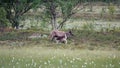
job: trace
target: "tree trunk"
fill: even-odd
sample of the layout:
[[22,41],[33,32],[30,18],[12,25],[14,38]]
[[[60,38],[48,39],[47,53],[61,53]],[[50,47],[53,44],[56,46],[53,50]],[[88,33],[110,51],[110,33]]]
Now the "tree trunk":
[[13,13],[11,11],[6,9],[7,13],[6,18],[8,19],[12,26],[12,28],[19,29],[19,22],[18,17],[20,16],[16,15],[15,16],[11,14]]
[[12,22],[12,27],[16,29],[19,29],[19,23],[18,16],[15,16]]
[[57,28],[57,26],[56,17],[52,17],[51,20],[52,27],[55,31]]
[[93,6],[91,1],[89,5],[90,5],[90,12],[94,11],[93,10]]
[[55,31],[57,29],[57,25],[56,18],[56,5],[55,4],[51,2],[50,9],[51,17],[51,21],[52,27]]
[[19,29],[19,22],[14,20],[12,24],[12,27],[16,29]]

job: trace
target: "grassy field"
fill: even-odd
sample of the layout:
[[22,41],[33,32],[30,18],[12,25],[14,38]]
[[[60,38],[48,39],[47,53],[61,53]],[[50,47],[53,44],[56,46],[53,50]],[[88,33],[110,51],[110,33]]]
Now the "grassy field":
[[[68,31],[70,29],[74,30],[72,31],[75,36],[68,39],[68,44],[56,44],[55,42],[51,42],[48,38],[51,28],[50,23],[41,21],[41,17],[39,11],[29,12],[23,16],[21,20],[20,21],[20,26],[25,25],[19,29],[21,30],[14,30],[10,32],[0,32],[0,68],[120,68],[120,26],[119,13],[120,9],[115,6],[112,6],[116,9],[114,15],[110,15],[108,10],[107,8],[111,6],[93,6],[93,12],[89,12],[89,6],[86,6],[85,10],[81,11],[77,13],[68,20],[64,25],[62,30]],[[58,17],[57,22],[58,22],[62,19]],[[104,7],[107,10],[103,11]],[[36,37],[38,38],[33,38]]]
[[18,47],[2,46],[0,48],[0,68],[119,68],[120,64],[120,52],[115,50],[110,51],[106,50],[102,51],[98,50],[94,50],[80,49],[82,50],[78,49],[72,50],[73,49],[66,48],[64,48],[68,46],[60,45],[59,45],[55,47],[47,47],[41,44],[37,45],[34,45]]
[[[98,31],[93,31],[91,27],[91,25],[89,30],[89,25],[88,28],[86,26],[84,30],[78,29],[73,29],[73,32],[75,36],[68,39],[68,44],[57,44],[54,42],[52,42],[48,39],[49,31],[31,30],[17,30],[10,32],[1,32],[0,35],[0,68],[119,68],[120,64],[120,33],[119,29],[112,30]],[[38,38],[35,38],[33,37],[37,35],[38,37],[39,35],[42,37]],[[29,38],[32,37],[34,38]]]
[[[7,32],[8,37],[6,37],[6,34],[2,35],[1,34],[2,38],[0,39],[4,41],[0,41],[0,68],[119,68],[120,64],[120,55],[119,46],[119,42],[118,42],[114,44],[113,43],[111,39],[118,39],[119,41],[119,37],[112,37],[115,35],[110,35],[111,38],[107,39],[109,38],[105,37],[98,40],[100,41],[95,41],[99,38],[100,37],[97,37],[95,38],[93,34],[87,37],[85,32],[82,33],[84,34],[80,34],[81,37],[80,38],[78,34],[78,37],[74,39],[78,39],[76,42],[74,42],[71,40],[69,40],[68,44],[57,44],[47,40],[49,39],[26,39],[26,35],[30,35],[28,34],[24,34],[23,36],[23,31],[21,34],[21,32],[17,34],[15,33],[16,36],[12,36],[14,35],[14,31],[13,33],[9,35]],[[92,41],[91,42],[86,39],[90,38],[92,38],[88,40],[92,40]],[[105,41],[104,42],[100,40],[108,40],[107,42]],[[80,40],[78,38],[79,38],[83,40]],[[96,39],[96,40],[94,40],[91,39]],[[19,37],[17,36],[18,34],[19,36]],[[104,36],[99,36],[102,37]],[[83,39],[84,38],[84,41]],[[100,43],[101,42],[103,43]],[[109,43],[110,42],[112,43]],[[116,47],[113,47],[114,46]]]

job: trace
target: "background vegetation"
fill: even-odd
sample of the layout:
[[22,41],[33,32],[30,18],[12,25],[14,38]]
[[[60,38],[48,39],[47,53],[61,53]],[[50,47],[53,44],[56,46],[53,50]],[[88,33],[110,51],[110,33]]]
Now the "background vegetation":
[[[120,4],[119,6],[120,1],[118,0],[65,0],[0,0],[0,67],[3,68],[119,68],[120,64],[120,19]],[[50,41],[49,36],[50,31],[54,29],[57,29],[65,31],[72,30],[72,31],[74,35],[73,37],[68,38],[68,44],[65,44],[61,43],[57,44],[54,42]]]

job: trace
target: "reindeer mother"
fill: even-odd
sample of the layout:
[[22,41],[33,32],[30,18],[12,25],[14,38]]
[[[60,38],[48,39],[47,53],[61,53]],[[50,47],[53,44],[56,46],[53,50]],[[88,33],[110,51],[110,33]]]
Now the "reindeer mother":
[[67,38],[74,35],[72,33],[71,31],[67,32],[57,30],[53,30],[50,34],[50,38],[52,41],[56,41],[56,43],[60,43],[58,42],[63,43],[67,44]]

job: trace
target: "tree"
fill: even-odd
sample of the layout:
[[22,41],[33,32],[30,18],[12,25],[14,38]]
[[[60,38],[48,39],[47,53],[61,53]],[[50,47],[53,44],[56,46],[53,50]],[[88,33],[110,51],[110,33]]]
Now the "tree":
[[3,7],[0,7],[0,28],[4,28],[8,26],[8,20],[6,18],[6,13]]
[[10,22],[12,25],[12,27],[18,29],[19,27],[19,20],[21,16],[32,8],[39,4],[41,0],[0,0],[0,4],[3,8],[4,6],[4,8],[7,13],[6,18],[7,16],[7,18]]
[[[82,0],[43,0],[43,3],[42,6],[43,4],[42,8],[44,8],[43,11],[42,15],[43,13],[42,17],[45,21],[49,21],[51,24],[53,29],[57,29],[62,28],[65,22],[69,19],[70,19],[71,16],[76,13],[76,11],[79,7],[80,2],[82,2]],[[60,19],[62,20],[57,20]],[[58,24],[60,25],[57,25]]]

